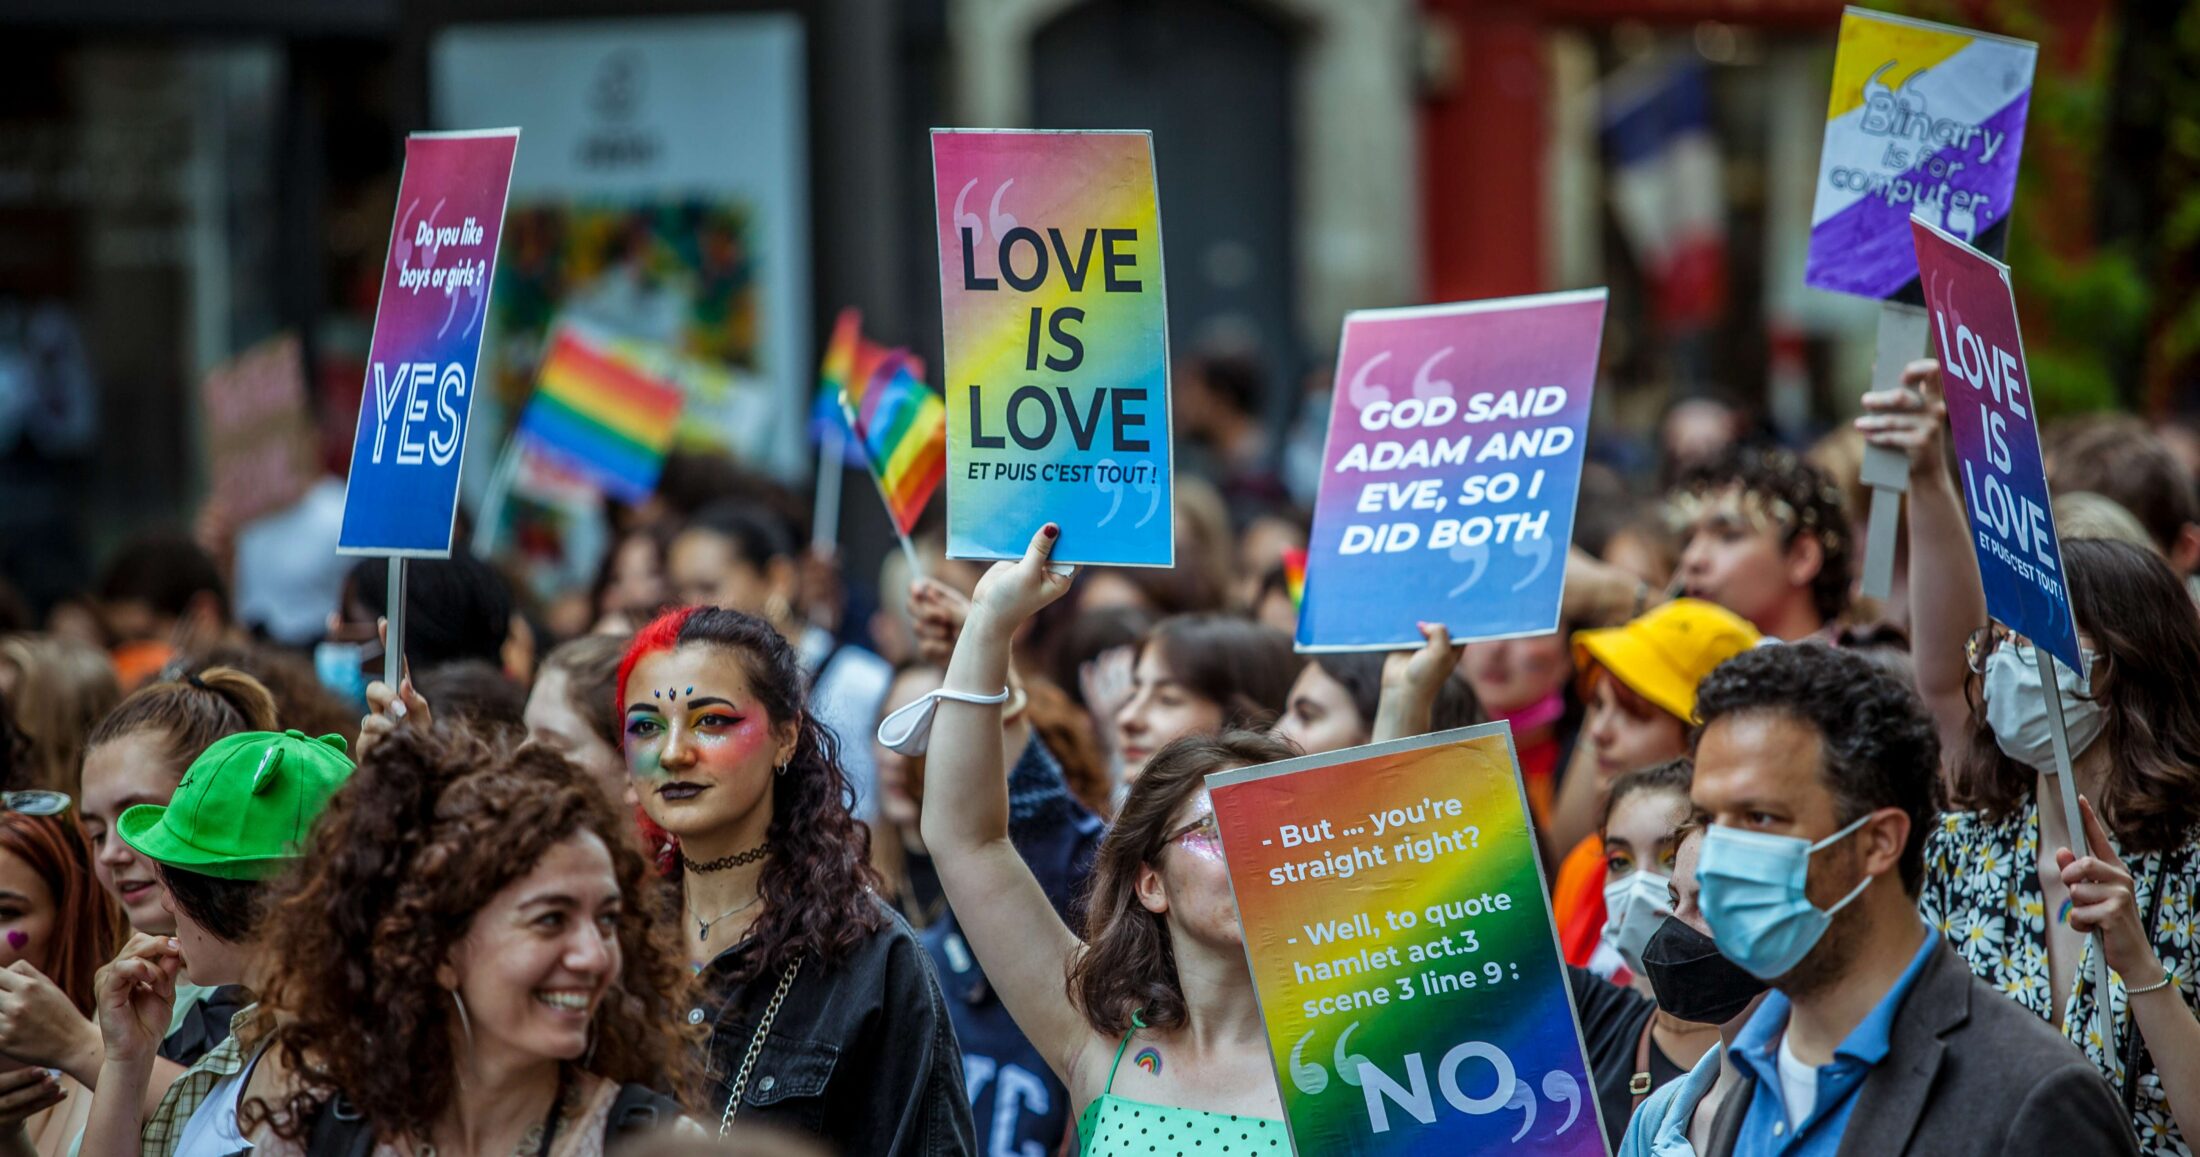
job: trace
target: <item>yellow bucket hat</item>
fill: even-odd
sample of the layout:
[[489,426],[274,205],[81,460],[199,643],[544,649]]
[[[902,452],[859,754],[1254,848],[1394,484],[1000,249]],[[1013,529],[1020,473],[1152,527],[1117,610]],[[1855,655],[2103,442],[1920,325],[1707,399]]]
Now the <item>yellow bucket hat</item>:
[[1703,600],[1683,598],[1662,605],[1621,626],[1576,632],[1572,638],[1576,666],[1587,684],[1593,661],[1629,689],[1685,723],[1694,722],[1696,688],[1720,663],[1758,644],[1760,633],[1746,620],[1719,605]]

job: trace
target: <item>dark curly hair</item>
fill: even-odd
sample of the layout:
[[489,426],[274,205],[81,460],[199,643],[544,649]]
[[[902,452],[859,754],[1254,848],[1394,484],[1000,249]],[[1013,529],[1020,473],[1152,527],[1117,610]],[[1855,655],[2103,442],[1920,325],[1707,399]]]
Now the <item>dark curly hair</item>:
[[1095,1032],[1113,1038],[1131,1030],[1134,1012],[1147,1027],[1168,1030],[1186,1023],[1187,1011],[1167,922],[1141,905],[1135,891],[1141,867],[1159,860],[1178,809],[1204,786],[1206,777],[1214,772],[1292,758],[1299,754],[1288,742],[1263,732],[1239,730],[1182,737],[1159,749],[1136,780],[1097,852],[1086,899],[1085,943],[1071,963],[1066,982],[1071,999]]
[[[2092,539],[2064,539],[2062,560],[2077,623],[2095,650],[2090,693],[2105,704],[2102,730],[2095,742],[2114,755],[2093,804],[2127,856],[2166,851],[2187,843],[2200,819],[2200,700],[2194,699],[2192,683],[2200,674],[2200,624],[2184,586],[2159,555],[2130,543]],[[2002,753],[1985,721],[1981,702],[1974,695],[1970,739],[1952,760],[1951,795],[1955,806],[1979,810],[2001,820],[2019,812],[2036,789],[2036,773]]]
[[1704,498],[1732,488],[1765,501],[1783,522],[1783,550],[1805,535],[1813,537],[1822,547],[1823,563],[1810,583],[1814,607],[1821,619],[1831,623],[1849,609],[1855,573],[1856,545],[1841,490],[1823,471],[1787,449],[1745,445],[1733,448],[1717,462],[1688,471],[1674,492]]
[[[761,617],[717,607],[687,607],[665,613],[637,633],[617,671],[617,700],[624,705],[626,685],[637,663],[653,653],[691,646],[719,648],[740,659],[751,691],[774,727],[792,719],[797,727],[796,749],[773,791],[773,811],[766,837],[771,851],[757,883],[764,904],[749,933],[756,950],[745,953],[729,986],[737,987],[757,975],[782,973],[798,955],[828,964],[846,956],[884,924],[883,911],[871,895],[884,885],[870,862],[870,829],[853,815],[854,793],[841,768],[837,738],[806,709],[804,672],[794,647]],[[659,869],[677,879],[680,869],[674,840],[646,826],[644,832],[666,850]]]
[[1767,712],[1807,724],[1820,734],[1821,775],[1838,808],[1838,822],[1849,823],[1877,808],[1899,808],[1910,817],[1909,835],[1898,866],[1906,892],[1915,897],[1924,875],[1924,843],[1938,816],[1934,793],[1939,763],[1939,742],[1928,712],[1913,690],[1858,654],[1814,642],[1761,647],[1745,651],[1717,667],[1698,687],[1696,739],[1720,718]]
[[299,1086],[280,1106],[255,1097],[243,1111],[248,1129],[264,1125],[288,1140],[303,1141],[321,1107],[338,1092],[370,1122],[379,1141],[424,1136],[457,1095],[451,1044],[456,1008],[435,976],[486,904],[529,871],[555,846],[585,831],[601,838],[611,855],[625,905],[616,924],[623,969],[597,1011],[593,1051],[581,1068],[610,1082],[646,1084],[685,1098],[695,1087],[691,1033],[682,1014],[691,980],[666,924],[651,915],[649,872],[624,818],[583,770],[538,745],[494,746],[455,727],[426,732],[401,727],[376,743],[314,828],[302,871],[279,885],[265,924],[264,957],[274,969],[261,998],[281,1016],[269,1038]]

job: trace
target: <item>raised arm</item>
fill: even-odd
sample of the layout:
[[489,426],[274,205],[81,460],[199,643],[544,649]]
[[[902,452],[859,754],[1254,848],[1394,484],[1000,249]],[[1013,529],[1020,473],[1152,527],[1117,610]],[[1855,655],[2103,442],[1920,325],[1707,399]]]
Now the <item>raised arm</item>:
[[1969,633],[1987,623],[1985,598],[1966,516],[1945,464],[1946,408],[1941,396],[1941,366],[1936,360],[1922,359],[1905,367],[1902,389],[1865,394],[1856,427],[1871,443],[1905,452],[1910,462],[1908,561],[1912,653],[1918,689],[1934,718],[1944,754],[1960,750],[1972,728],[1966,690],[1969,673],[1963,646]]
[[[1016,1023],[1064,1081],[1092,1032],[1065,994],[1066,971],[1081,942],[1056,913],[1040,885],[1011,842],[1000,705],[970,703],[939,699],[927,757],[921,831],[963,934]],[[1020,561],[996,563],[979,583],[947,670],[942,690],[985,696],[999,694],[1007,684],[1013,634],[1024,620],[1069,589],[1070,577],[1052,572],[1047,562],[1059,530],[1051,523],[1041,529]]]
[[1377,713],[1371,725],[1371,740],[1380,742],[1422,735],[1432,731],[1434,707],[1445,680],[1453,672],[1459,656],[1451,645],[1448,629],[1442,622],[1417,624],[1426,642],[1417,650],[1392,652],[1383,663]]

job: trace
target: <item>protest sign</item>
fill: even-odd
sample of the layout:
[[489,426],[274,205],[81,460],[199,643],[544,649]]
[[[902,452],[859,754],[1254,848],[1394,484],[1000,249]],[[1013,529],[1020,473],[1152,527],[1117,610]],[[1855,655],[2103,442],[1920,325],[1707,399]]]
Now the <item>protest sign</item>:
[[1455,642],[1547,633],[1556,629],[1606,300],[1602,288],[1460,304],[1354,312],[1345,321],[1296,641],[1301,652],[1370,650],[1420,646],[1417,621],[1444,622]]
[[933,130],[935,196],[943,304],[948,438],[948,556],[1009,560],[1021,556],[1039,525],[1052,520],[1062,528],[1054,556],[1058,562],[1161,566],[1173,565],[1172,451],[1165,299],[1157,196],[1150,133]]
[[1505,1153],[1553,1157],[1607,1152],[1508,728],[1499,723],[1215,774],[1207,778],[1294,1150],[1299,1154]]
[[[1992,254],[2002,252],[2013,199],[2037,48],[2029,42],[1852,7],[1842,20],[1814,203],[1805,281],[1818,288],[1883,299],[1872,390],[1897,389],[1904,363],[1924,353],[1925,325],[1919,304],[1918,269],[1906,222],[1920,214]],[[1885,599],[1891,594],[1900,498],[1908,484],[1906,458],[1886,447],[1866,446],[1861,478],[1873,491],[1860,589],[1867,598]]]
[[1989,614],[2074,669],[2084,671],[2040,450],[2038,424],[2007,267],[1921,219],[1913,227],[1933,336],[1938,342],[1958,480],[1969,516]]
[[1814,206],[1805,281],[1813,287],[1881,299],[1917,300],[1917,262],[1907,236],[1907,220],[1916,213],[1989,254],[2002,252],[2016,181],[2038,46],[2028,42],[1852,7],[1842,17]]
[[339,546],[339,553],[415,557],[449,557],[461,467],[495,259],[519,129],[409,135],[355,437]]
[[294,333],[268,339],[210,370],[201,384],[200,397],[210,485],[210,502],[235,527],[296,503],[320,473],[315,458],[313,425],[308,411],[301,344]]

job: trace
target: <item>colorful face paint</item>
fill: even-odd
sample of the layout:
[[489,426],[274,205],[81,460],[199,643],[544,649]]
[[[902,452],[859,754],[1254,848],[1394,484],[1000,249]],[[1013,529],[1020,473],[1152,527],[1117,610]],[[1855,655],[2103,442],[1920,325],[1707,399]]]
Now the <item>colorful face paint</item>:
[[1212,862],[1222,862],[1224,858],[1218,830],[1211,803],[1203,793],[1199,800],[1200,816],[1173,833],[1165,843],[1177,844],[1196,857]]
[[6,937],[10,949],[20,952],[29,942],[29,935],[18,929],[10,929]]
[[1156,1076],[1160,1075],[1162,1068],[1162,1059],[1157,1049],[1149,1046],[1140,1050],[1134,1057],[1135,1066],[1148,1074]]

